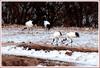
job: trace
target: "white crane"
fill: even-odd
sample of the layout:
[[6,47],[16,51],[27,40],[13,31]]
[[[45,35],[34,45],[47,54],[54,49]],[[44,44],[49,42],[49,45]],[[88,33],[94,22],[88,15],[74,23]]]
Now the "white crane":
[[62,35],[63,34],[59,31],[55,31],[57,32],[54,32],[52,36],[53,38],[53,40],[51,44],[53,44],[55,41],[57,46],[58,44],[59,39]]
[[25,27],[26,28],[22,29],[22,31],[26,29],[28,29],[30,31],[32,28],[33,27],[32,20],[28,20],[30,21],[25,22]]
[[49,30],[50,28],[50,22],[46,20],[44,20],[44,26],[46,30]]
[[62,44],[64,40],[65,41],[69,39],[68,38],[72,41],[70,43],[74,42],[73,41],[72,38],[76,38],[80,37],[79,33],[77,32],[70,32],[66,34],[66,37],[62,40]]

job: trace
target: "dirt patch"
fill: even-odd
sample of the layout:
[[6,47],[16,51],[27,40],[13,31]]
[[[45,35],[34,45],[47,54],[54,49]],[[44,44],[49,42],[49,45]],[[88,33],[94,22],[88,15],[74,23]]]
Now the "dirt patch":
[[75,63],[67,62],[58,61],[50,60],[46,59],[48,60],[45,59],[33,58],[18,56],[4,55],[3,55],[2,58],[2,65],[5,66],[35,66],[39,65],[46,66],[75,66],[76,64]]
[[19,44],[17,43],[12,42],[14,41],[9,42],[10,41],[3,43],[2,41],[2,46],[14,46]]
[[26,49],[27,47],[30,51],[31,49],[40,50],[68,50],[73,51],[86,52],[98,52],[97,48],[87,48],[77,47],[63,46],[56,46],[45,44],[33,44],[35,43],[28,44],[25,43],[17,45],[19,47],[24,47]]

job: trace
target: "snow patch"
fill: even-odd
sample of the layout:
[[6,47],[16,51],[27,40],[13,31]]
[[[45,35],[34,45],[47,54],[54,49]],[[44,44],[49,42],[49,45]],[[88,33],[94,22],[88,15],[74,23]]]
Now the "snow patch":
[[66,50],[59,50],[61,51],[54,50],[49,52],[45,52],[44,50],[35,51],[34,49],[30,50],[26,49],[28,50],[24,50],[23,47],[19,47],[9,46],[5,46],[7,47],[2,47],[2,54],[13,55],[20,56],[35,57],[44,59],[55,60],[67,62],[72,62],[76,63],[81,64],[92,66],[97,66],[99,61],[99,54],[95,52],[89,53],[90,52],[85,53],[81,52],[73,52],[71,56],[69,56],[65,54]]

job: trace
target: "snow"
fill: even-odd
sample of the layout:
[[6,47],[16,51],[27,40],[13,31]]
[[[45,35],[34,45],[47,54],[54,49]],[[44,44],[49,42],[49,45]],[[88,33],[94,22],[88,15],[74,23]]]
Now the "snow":
[[[67,30],[63,30],[59,28],[60,29],[51,29],[50,32],[49,30],[47,34],[47,31],[46,33],[44,29],[35,29],[34,27],[33,32],[32,30],[30,34],[28,34],[28,31],[21,31],[21,29],[17,28],[13,29],[3,29],[2,31],[2,35],[3,39],[2,37],[2,42],[14,41],[16,43],[24,42],[28,43],[26,42],[40,43],[44,43],[51,44],[52,40],[52,38],[51,38],[54,32],[57,31],[61,31],[63,35],[60,39],[59,42],[58,46],[59,45],[60,46],[62,44],[61,41],[65,36],[65,35],[68,31]],[[85,32],[79,31],[78,31],[80,35],[80,37],[79,38],[75,38],[73,39],[73,43],[68,45],[72,45],[77,46],[78,45],[79,46],[80,45],[85,45],[80,47],[84,47],[91,47],[91,46],[95,48],[98,48],[98,31],[92,31],[94,32],[90,31],[91,32],[87,31],[83,31]],[[70,40],[68,41],[66,41],[66,43],[70,42]]]
[[37,65],[37,67],[45,67],[47,66]]
[[[67,50],[62,50],[56,51],[58,50],[53,50],[49,52],[46,53],[46,52],[42,50],[38,51],[33,50],[35,49],[27,50],[29,49],[24,50],[23,47],[10,46],[6,46],[1,48],[2,50],[2,54],[13,55],[22,56],[33,57],[45,59],[54,60],[62,61],[67,62],[73,62],[77,64],[77,65],[94,66],[98,66],[99,64],[99,56],[98,52],[73,52],[71,56],[65,54]],[[3,28],[2,31],[2,41],[3,43],[7,43],[9,41],[13,41],[14,43],[29,42],[41,44],[42,43],[51,44],[52,40],[52,36],[55,31],[61,31],[63,35],[60,39],[59,42],[60,43],[57,45],[61,46],[62,42],[61,44],[61,40],[66,36],[64,35],[68,32],[71,32],[69,31],[71,30],[67,31],[67,29],[57,28],[56,28],[49,30],[51,31],[45,32],[45,29],[37,29],[33,28],[33,29],[29,34],[27,30],[23,31],[20,31],[24,28],[17,28],[11,27],[13,28]],[[75,47],[83,47],[87,48],[86,47],[90,48],[91,47],[99,49],[98,48],[98,32],[97,30],[93,31],[83,31],[79,30],[78,33],[79,31],[80,36],[79,38],[75,38],[73,39],[73,43],[71,44],[69,44],[69,46],[73,47],[77,46]],[[65,41],[65,43],[69,43],[71,41],[69,40],[70,41]],[[40,65],[36,66],[39,67],[43,67]]]
[[99,54],[96,52],[89,53],[89,52],[84,53],[82,52],[73,52],[71,56],[69,56],[65,54],[66,50],[59,50],[61,51],[54,50],[46,53],[46,52],[42,50],[36,51],[34,49],[30,50],[24,50],[23,47],[19,47],[13,48],[16,46],[5,46],[7,47],[2,47],[2,54],[13,55],[20,56],[35,57],[44,59],[55,60],[67,62],[72,62],[85,65],[90,66],[97,66],[99,63],[98,64],[99,60]]

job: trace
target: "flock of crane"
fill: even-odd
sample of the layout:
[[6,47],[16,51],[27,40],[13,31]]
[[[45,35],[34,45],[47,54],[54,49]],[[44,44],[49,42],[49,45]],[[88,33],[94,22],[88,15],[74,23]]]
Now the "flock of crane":
[[[64,43],[63,42],[68,40],[68,39],[72,40],[69,42],[72,43],[74,41],[71,39],[80,37],[79,33],[77,32],[69,32],[67,33],[66,34],[65,38],[60,42]],[[52,36],[53,36],[53,40],[51,44],[53,44],[55,41],[57,46],[58,44],[58,42],[60,38],[62,35],[63,34],[59,31],[55,31]],[[26,29],[30,30],[28,31],[32,30],[33,25],[32,20],[28,20],[30,21],[25,22],[25,27],[26,28],[22,29],[22,31]],[[46,20],[44,22],[44,26],[46,31],[50,30],[50,22]]]

